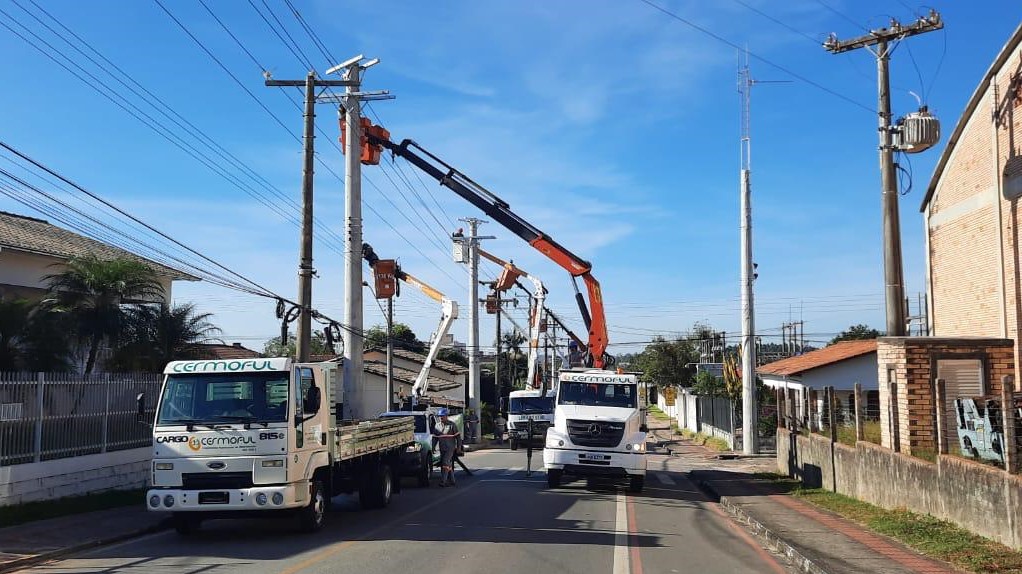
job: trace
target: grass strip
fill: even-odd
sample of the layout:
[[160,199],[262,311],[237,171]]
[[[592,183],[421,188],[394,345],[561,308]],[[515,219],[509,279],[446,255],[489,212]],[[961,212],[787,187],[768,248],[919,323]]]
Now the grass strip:
[[850,519],[877,533],[889,536],[929,557],[945,561],[970,572],[995,574],[1022,573],[1022,554],[996,542],[970,532],[949,522],[926,515],[914,513],[906,510],[887,510],[846,496],[821,489],[797,489],[792,493],[801,499]]

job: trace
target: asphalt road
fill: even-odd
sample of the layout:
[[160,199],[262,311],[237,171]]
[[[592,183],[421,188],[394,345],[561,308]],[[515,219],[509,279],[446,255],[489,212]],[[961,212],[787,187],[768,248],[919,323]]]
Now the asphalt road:
[[[732,523],[687,480],[684,473],[673,470],[651,470],[643,494],[633,495],[612,486],[572,482],[557,490],[547,490],[542,470],[527,477],[525,452],[489,451],[470,453],[465,461],[477,474],[469,478],[459,471],[457,488],[417,488],[410,479],[386,510],[360,511],[355,498],[338,497],[325,529],[311,536],[295,533],[289,520],[210,521],[192,538],[180,538],[174,531],[155,534],[24,570],[36,574],[305,574],[346,573],[375,574],[436,572],[476,574],[523,573],[631,574],[671,572],[708,574],[788,572],[788,568]],[[679,468],[654,457],[650,469]],[[534,453],[533,466],[542,466],[542,453]]]

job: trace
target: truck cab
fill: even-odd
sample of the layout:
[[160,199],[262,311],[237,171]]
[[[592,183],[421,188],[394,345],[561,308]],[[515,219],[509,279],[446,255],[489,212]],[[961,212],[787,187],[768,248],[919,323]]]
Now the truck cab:
[[553,426],[547,431],[544,453],[544,463],[547,473],[549,487],[556,488],[564,476],[599,477],[627,480],[631,491],[638,492],[643,488],[647,465],[646,454],[647,427],[645,421],[645,412],[639,404],[637,375],[594,369],[574,369],[561,372],[556,396]]
[[550,391],[545,395],[538,389],[511,391],[509,395],[507,416],[509,445],[512,450],[516,450],[521,442],[528,440],[529,425],[532,420],[533,440],[541,441],[554,420],[554,403],[556,391]]

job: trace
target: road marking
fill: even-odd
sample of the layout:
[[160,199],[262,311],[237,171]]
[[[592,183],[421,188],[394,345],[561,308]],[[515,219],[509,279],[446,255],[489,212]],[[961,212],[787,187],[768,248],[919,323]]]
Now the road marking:
[[494,469],[488,468],[480,468],[478,469],[474,469],[472,472],[474,476],[479,476],[485,474],[489,472]]
[[636,522],[636,513],[632,496],[626,496],[626,507],[628,518],[628,528],[631,544],[629,549],[630,553],[631,574],[641,574],[643,573],[640,551],[640,544],[638,538],[638,532]]
[[617,496],[616,507],[615,534],[615,546],[613,560],[613,574],[630,574],[629,545],[628,520],[627,512],[626,495],[620,491]]
[[654,474],[660,483],[666,485],[671,486],[676,485],[676,481],[668,475],[663,473],[654,473]]
[[516,467],[512,468],[510,468],[500,474],[503,476],[509,476],[525,470],[524,468]]

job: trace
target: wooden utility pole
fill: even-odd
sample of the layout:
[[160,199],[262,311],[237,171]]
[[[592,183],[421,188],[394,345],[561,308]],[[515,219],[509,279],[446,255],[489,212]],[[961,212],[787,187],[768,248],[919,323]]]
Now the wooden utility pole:
[[[300,246],[298,301],[300,312],[298,319],[296,342],[296,357],[298,362],[307,362],[310,356],[312,307],[313,245],[314,149],[316,87],[347,86],[350,82],[343,80],[317,80],[315,72],[309,71],[305,80],[274,80],[266,77],[265,86],[276,87],[304,87],[305,93],[304,120],[304,157],[302,187],[302,220]],[[287,341],[280,341],[286,347]]]
[[938,13],[931,10],[930,14],[909,25],[903,25],[893,18],[889,27],[873,30],[863,36],[841,41],[832,35],[824,44],[825,49],[835,54],[865,48],[875,55],[877,61],[878,83],[879,154],[881,167],[883,239],[886,305],[886,336],[905,336],[907,315],[904,302],[904,284],[902,263],[897,181],[894,159],[895,146],[893,142],[894,131],[891,126],[891,111],[889,69],[890,55],[897,42],[906,38],[943,28],[943,23]]

